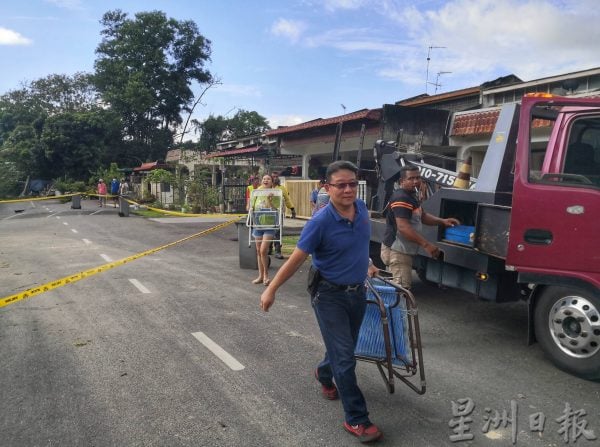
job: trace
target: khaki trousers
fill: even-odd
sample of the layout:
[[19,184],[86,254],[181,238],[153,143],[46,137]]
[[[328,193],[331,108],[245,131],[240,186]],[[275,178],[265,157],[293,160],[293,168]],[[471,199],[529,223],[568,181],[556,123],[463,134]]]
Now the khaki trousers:
[[387,267],[387,270],[391,272],[393,276],[393,281],[399,284],[406,289],[410,289],[412,284],[412,256],[400,252],[392,249],[381,243],[381,251],[380,255],[383,262]]

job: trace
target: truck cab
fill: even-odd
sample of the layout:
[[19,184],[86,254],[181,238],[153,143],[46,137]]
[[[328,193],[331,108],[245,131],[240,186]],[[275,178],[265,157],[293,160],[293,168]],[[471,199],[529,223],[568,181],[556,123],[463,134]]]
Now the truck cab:
[[[423,227],[423,236],[440,247],[443,256],[433,260],[423,251],[414,257],[413,265],[422,280],[467,291],[485,300],[500,302],[527,300],[529,307],[529,339],[538,341],[545,352],[557,366],[581,377],[600,379],[600,218],[600,99],[563,98],[537,94],[524,97],[521,104],[506,104],[501,110],[476,182],[469,190],[443,187],[422,203],[424,211],[443,218],[456,217],[463,223],[460,229],[464,234],[453,234],[453,229]],[[540,127],[551,128],[549,139],[542,142],[534,138]],[[383,177],[392,178],[389,166]]]
[[[508,248],[506,260],[507,268],[518,272],[518,283],[531,285],[530,307],[536,338],[544,350],[558,366],[584,377],[600,378],[600,120],[600,102],[596,99],[581,99],[545,98],[524,98],[521,111]],[[531,141],[531,125],[536,110],[542,108],[549,112],[549,119],[556,115],[547,147],[537,147]]]

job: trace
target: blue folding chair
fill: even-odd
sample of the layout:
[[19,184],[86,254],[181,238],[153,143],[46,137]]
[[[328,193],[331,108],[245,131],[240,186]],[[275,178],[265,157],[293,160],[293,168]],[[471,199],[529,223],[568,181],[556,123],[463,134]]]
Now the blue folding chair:
[[[422,348],[416,303],[414,297],[410,291],[381,277],[366,280],[367,292],[367,306],[359,334],[355,354],[358,360],[375,363],[383,378],[389,393],[393,393],[395,389],[394,382],[395,377],[401,380],[419,394],[424,394],[426,389],[422,352]],[[415,384],[411,378],[419,373],[420,384]]]

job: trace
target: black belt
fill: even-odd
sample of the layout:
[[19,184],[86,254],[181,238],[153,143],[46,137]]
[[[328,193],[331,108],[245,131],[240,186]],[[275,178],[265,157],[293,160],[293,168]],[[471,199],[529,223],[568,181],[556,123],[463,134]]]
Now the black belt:
[[365,285],[363,284],[365,283],[360,283],[348,285],[338,285],[324,279],[321,279],[320,283],[323,283],[331,287],[340,291],[350,292],[354,292],[358,290]]

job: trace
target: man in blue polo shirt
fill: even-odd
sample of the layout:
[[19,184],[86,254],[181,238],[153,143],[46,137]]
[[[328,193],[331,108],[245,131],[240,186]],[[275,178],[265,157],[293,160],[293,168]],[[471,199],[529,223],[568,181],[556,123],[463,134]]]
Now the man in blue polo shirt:
[[274,302],[276,290],[294,274],[310,254],[314,269],[318,270],[320,279],[312,297],[312,304],[321,332],[326,349],[325,357],[314,373],[322,388],[323,396],[331,400],[341,397],[345,415],[344,428],[362,442],[370,442],[379,439],[382,435],[378,428],[370,422],[364,397],[357,383],[355,371],[356,363],[354,352],[366,306],[366,293],[364,282],[368,275],[372,276],[378,271],[369,260],[370,221],[365,203],[357,198],[358,168],[349,161],[336,161],[329,165],[326,176],[327,182],[325,186],[330,196],[329,204],[306,223],[296,247],[289,259],[279,270],[261,297],[261,308],[267,312]]

